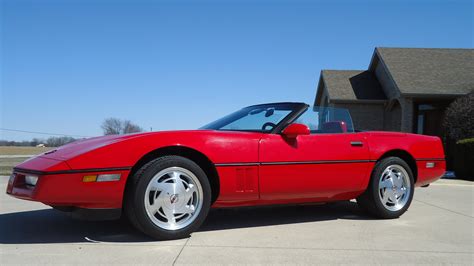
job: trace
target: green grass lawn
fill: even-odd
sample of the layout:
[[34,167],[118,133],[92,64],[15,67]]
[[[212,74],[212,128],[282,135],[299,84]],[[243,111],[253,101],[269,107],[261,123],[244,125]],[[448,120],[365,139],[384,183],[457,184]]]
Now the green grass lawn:
[[4,146],[0,146],[0,175],[10,175],[14,166],[28,159],[28,157],[14,158],[2,158],[2,156],[17,155],[34,155],[42,153],[54,148],[49,147],[44,148],[36,147],[26,147]]
[[39,154],[55,148],[49,147],[27,147],[7,146],[0,146],[0,156],[3,155],[34,155]]
[[0,158],[0,175],[7,175],[9,176],[12,172],[13,167],[18,164],[24,161],[29,158]]

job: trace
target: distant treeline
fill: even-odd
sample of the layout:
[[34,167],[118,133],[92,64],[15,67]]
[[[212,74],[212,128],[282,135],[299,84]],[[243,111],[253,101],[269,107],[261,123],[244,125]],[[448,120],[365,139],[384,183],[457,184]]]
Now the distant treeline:
[[[104,120],[101,126],[103,130],[104,135],[119,135],[132,133],[143,132],[143,129],[129,120],[124,120],[116,118],[108,118]],[[75,138],[68,136],[64,136],[62,137],[50,137],[46,139],[34,138],[30,141],[14,141],[0,140],[0,146],[37,146],[43,144],[47,147],[58,147],[77,140]]]
[[36,146],[40,144],[43,144],[48,147],[58,147],[76,140],[78,140],[74,138],[65,136],[63,137],[50,137],[46,139],[33,138],[31,141],[14,141],[0,140],[0,146]]

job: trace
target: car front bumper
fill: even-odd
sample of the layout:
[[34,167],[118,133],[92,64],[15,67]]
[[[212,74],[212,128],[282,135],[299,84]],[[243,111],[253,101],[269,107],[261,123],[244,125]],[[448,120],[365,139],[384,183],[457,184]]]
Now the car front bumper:
[[[130,169],[123,170],[118,169],[102,169],[95,171],[87,170],[83,172],[76,170],[72,171],[54,172],[43,172],[31,171],[27,169],[15,169],[10,177],[7,187],[6,193],[14,197],[22,199],[41,202],[47,205],[58,207],[65,206],[83,209],[121,209],[126,181]],[[102,175],[100,174],[120,174],[120,180],[100,182],[84,182],[84,176]],[[37,181],[35,186],[29,185],[25,182],[26,175],[34,175],[38,177]]]

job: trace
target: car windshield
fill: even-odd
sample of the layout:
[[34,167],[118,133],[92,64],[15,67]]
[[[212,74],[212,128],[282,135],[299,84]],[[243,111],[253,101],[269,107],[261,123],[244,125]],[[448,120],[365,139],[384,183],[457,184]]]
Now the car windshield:
[[229,131],[240,131],[263,132],[270,132],[286,118],[289,114],[298,109],[294,104],[267,104],[263,105],[257,105],[244,108],[200,128],[203,129],[207,129]]
[[[272,104],[257,105],[244,108],[200,128],[201,129],[206,129],[226,131],[245,131],[270,133],[281,124],[285,122],[285,125],[281,125],[280,129],[283,129],[287,123],[298,123],[307,125],[310,129],[311,134],[330,133],[349,133],[354,132],[353,122],[348,110],[339,108],[323,107],[316,106],[307,108],[307,105],[290,103],[278,103]],[[289,118],[291,114],[301,113],[296,118],[284,119]]]

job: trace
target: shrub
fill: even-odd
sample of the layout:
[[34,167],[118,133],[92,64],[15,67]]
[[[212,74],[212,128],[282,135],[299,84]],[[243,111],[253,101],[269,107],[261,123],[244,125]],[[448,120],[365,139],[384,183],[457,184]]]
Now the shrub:
[[457,141],[457,144],[464,145],[473,145],[474,147],[474,138],[467,138],[469,139],[465,139]]
[[459,98],[452,102],[446,110],[444,119],[443,124],[446,130],[446,135],[448,138],[456,141],[464,139],[473,138],[474,136],[474,91],[467,95]]
[[454,170],[457,177],[465,179],[474,180],[474,138],[468,138],[470,139],[465,139],[457,141],[455,150],[454,159]]

